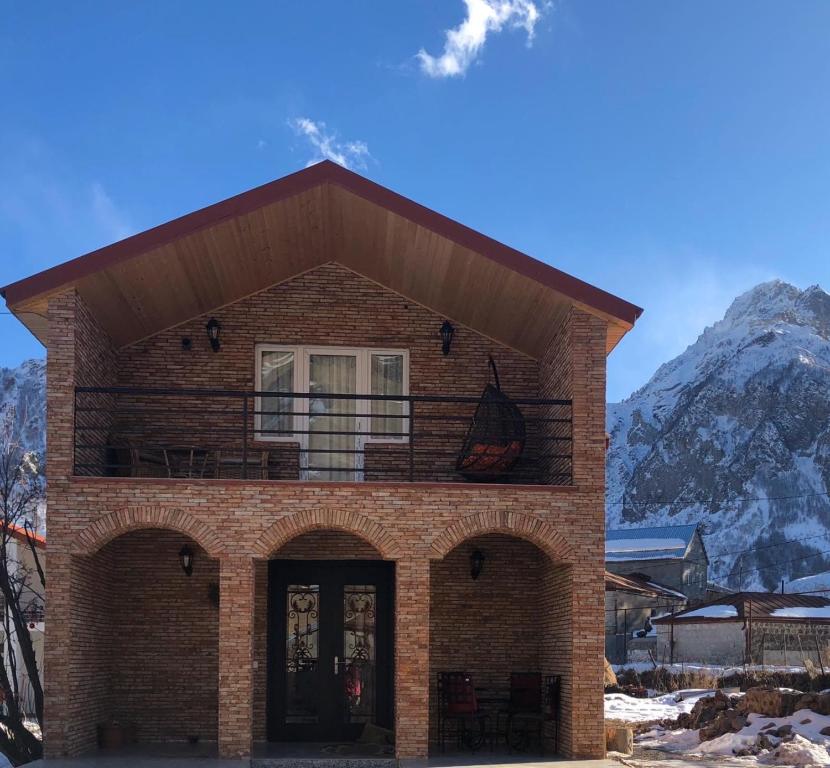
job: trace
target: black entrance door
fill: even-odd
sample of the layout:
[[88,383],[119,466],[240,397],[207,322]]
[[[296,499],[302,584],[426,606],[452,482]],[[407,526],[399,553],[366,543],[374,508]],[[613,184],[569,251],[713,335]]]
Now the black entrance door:
[[269,565],[269,609],[268,740],[316,741],[352,740],[358,737],[366,723],[374,723],[387,728],[392,728],[393,632],[393,564],[379,561],[290,561],[272,560]]

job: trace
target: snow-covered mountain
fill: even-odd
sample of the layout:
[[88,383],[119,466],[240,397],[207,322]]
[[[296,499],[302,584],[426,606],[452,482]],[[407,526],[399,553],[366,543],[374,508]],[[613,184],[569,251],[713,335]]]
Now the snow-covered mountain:
[[700,521],[705,522],[705,542],[712,561],[710,576],[733,587],[771,587],[794,578],[830,569],[830,393],[830,296],[817,286],[802,291],[787,283],[775,281],[759,285],[736,299],[722,320],[710,327],[681,355],[660,367],[649,382],[623,402],[608,406],[608,427],[611,443],[607,459],[607,518],[609,527],[676,524]]
[[43,453],[45,449],[45,361],[41,359],[30,359],[15,368],[0,368],[0,413],[6,413],[8,409],[13,409],[18,432],[21,441],[26,449]]

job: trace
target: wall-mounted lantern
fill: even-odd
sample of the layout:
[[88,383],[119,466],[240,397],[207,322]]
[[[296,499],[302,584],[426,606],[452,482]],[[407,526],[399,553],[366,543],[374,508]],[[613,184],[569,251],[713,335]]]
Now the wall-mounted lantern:
[[442,341],[442,347],[443,355],[447,356],[450,352],[451,345],[455,329],[453,325],[448,320],[444,320],[440,330]]
[[211,347],[214,352],[218,352],[220,348],[220,343],[219,336],[220,338],[221,325],[215,317],[211,317],[206,326],[206,331]]
[[184,572],[187,576],[191,576],[193,571],[194,554],[192,550],[188,545],[184,545],[179,553],[180,564]]
[[477,580],[483,569],[484,562],[485,558],[484,553],[477,549],[473,551],[470,557],[470,575],[473,580]]

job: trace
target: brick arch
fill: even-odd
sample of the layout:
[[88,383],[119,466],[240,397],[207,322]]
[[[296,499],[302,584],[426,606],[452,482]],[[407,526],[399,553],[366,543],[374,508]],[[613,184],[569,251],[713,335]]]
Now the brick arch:
[[212,528],[180,509],[149,506],[135,506],[112,512],[91,523],[75,536],[71,549],[73,554],[92,555],[110,541],[124,534],[135,530],[157,528],[176,531],[189,537],[203,549],[210,557],[218,557],[224,550],[221,538]]
[[266,529],[257,542],[256,550],[259,557],[269,557],[287,543],[298,536],[311,531],[325,529],[341,531],[355,535],[375,548],[384,559],[393,560],[401,558],[401,551],[394,537],[384,527],[359,513],[351,511],[340,511],[323,508],[303,511],[279,519]]
[[431,547],[431,556],[434,560],[443,558],[453,549],[466,540],[478,536],[494,533],[502,533],[526,540],[534,544],[548,555],[556,563],[573,564],[575,560],[573,548],[561,534],[549,524],[537,517],[523,513],[504,511],[491,511],[467,516],[455,522],[438,535],[433,541]]

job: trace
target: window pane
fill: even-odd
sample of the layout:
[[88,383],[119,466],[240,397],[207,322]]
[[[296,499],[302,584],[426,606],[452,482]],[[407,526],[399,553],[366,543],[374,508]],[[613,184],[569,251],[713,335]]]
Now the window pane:
[[344,629],[343,646],[343,657],[346,697],[346,712],[347,722],[354,723],[373,722],[375,718],[376,678],[376,606],[377,598],[375,585],[344,585],[343,625]]
[[336,394],[353,395],[357,390],[357,358],[353,355],[315,354],[309,355],[309,391],[313,396],[309,401],[308,467],[306,479],[351,481],[355,479],[356,457],[356,413],[355,400],[325,398],[324,394]]
[[[403,383],[404,367],[403,354],[371,354],[371,395],[403,395]],[[399,439],[408,431],[405,419],[399,418],[406,413],[404,401],[371,401],[371,430],[373,439]]]
[[[262,351],[260,389],[264,392],[292,392],[294,384],[294,353],[289,351]],[[276,435],[290,435],[293,431],[293,416],[288,413],[294,410],[294,399],[289,397],[270,397],[262,396],[261,401],[261,428],[265,437]]]
[[320,593],[319,585],[293,584],[286,587],[286,687],[285,694],[286,714],[285,723],[314,723],[318,721],[319,697],[316,675],[319,657],[319,627]]

